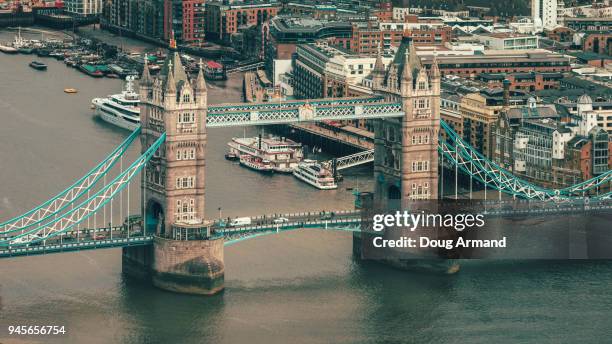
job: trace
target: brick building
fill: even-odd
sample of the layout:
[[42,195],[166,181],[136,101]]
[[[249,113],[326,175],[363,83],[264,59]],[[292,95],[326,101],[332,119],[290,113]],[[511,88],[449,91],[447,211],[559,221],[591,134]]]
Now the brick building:
[[560,85],[560,81],[563,77],[563,74],[558,72],[546,73],[532,72],[530,73],[511,73],[507,74],[503,73],[484,73],[477,76],[476,79],[487,83],[489,88],[494,88],[503,87],[503,80],[506,79],[510,82],[510,90],[521,90],[530,92],[548,89],[557,89]]
[[209,40],[226,43],[230,42],[231,35],[237,33],[239,28],[256,25],[260,25],[269,19],[277,15],[280,8],[279,4],[271,3],[247,3],[235,2],[231,4],[225,4],[221,2],[206,2],[206,33]]
[[592,174],[590,170],[591,160],[592,142],[585,138],[579,137],[575,137],[567,143],[566,153],[563,159],[554,159],[552,165],[553,179],[557,181],[561,185],[574,185],[584,180],[592,179]]
[[574,115],[559,117],[553,105],[537,105],[533,98],[527,107],[509,109],[502,112],[492,129],[492,137],[493,159],[503,167],[524,178],[548,187],[563,187],[575,184],[606,172],[610,167],[610,135],[597,124],[597,113],[593,110],[591,97],[584,95],[578,99],[578,112]]
[[361,54],[375,54],[381,45],[385,50],[394,47],[398,47],[401,43],[403,37],[410,37],[415,46],[439,46],[441,47],[452,39],[452,29],[447,26],[427,26],[400,24],[388,26],[371,22],[369,23],[353,24],[351,38],[337,38],[333,42],[348,50]]
[[[485,51],[480,54],[457,56],[450,55],[446,56],[442,55],[438,56],[439,67],[443,76],[448,75],[455,75],[470,78],[474,78],[483,73],[525,73],[538,72],[542,73],[553,72],[567,72],[571,70],[570,64],[567,58],[562,55],[538,49],[529,52],[517,51],[497,51],[491,50]],[[433,56],[423,56],[423,63],[426,65],[431,65],[433,60]]]
[[284,15],[280,15],[264,24],[262,30],[267,41],[264,47],[264,53],[265,69],[268,76],[276,85],[279,80],[280,74],[286,73],[291,70],[291,61],[296,51],[297,44],[311,43],[323,39],[350,39],[352,28],[350,22],[333,21],[303,17],[292,17]]
[[[371,76],[376,60],[375,56],[351,53],[335,47],[320,43],[318,44],[307,44],[299,45],[297,51],[293,69],[295,86],[294,84],[295,96],[299,98],[318,98],[345,97],[349,95],[349,85],[360,85],[365,78]],[[381,57],[382,63],[386,65],[392,59],[388,56]]]
[[554,29],[546,32],[547,37],[555,41],[560,42],[572,42],[573,36],[575,32],[575,31],[569,28],[565,27],[558,27]]
[[597,54],[608,55],[612,55],[612,33],[609,32],[605,33],[593,33],[589,34],[584,38],[583,45],[583,51],[588,52],[592,52]]
[[189,44],[203,43],[205,39],[205,0],[164,0],[164,39],[169,41],[173,33],[175,39],[179,42]]
[[575,17],[577,18],[564,18],[564,22],[565,26],[575,31],[579,32],[594,31],[605,32],[609,32],[612,28],[612,18],[601,17],[581,18]]
[[110,2],[108,10],[102,20],[103,24],[116,28],[120,28],[140,35],[160,40],[164,39],[164,0],[146,0],[140,1],[117,0]]

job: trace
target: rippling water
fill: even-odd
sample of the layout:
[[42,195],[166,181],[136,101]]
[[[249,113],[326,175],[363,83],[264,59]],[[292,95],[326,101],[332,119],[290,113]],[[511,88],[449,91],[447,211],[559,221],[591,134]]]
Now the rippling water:
[[[376,264],[356,262],[352,257],[350,234],[306,231],[259,238],[226,248],[226,291],[213,297],[186,296],[160,291],[145,283],[122,278],[120,250],[113,249],[0,260],[0,343],[20,342],[93,343],[505,343],[605,343],[612,335],[612,265],[607,262],[569,262],[473,261],[464,263],[461,272],[453,276],[398,271]],[[119,91],[121,81],[93,79],[48,58],[49,70],[41,73],[26,66],[33,57],[0,55],[0,221],[16,214],[55,194],[92,167],[129,134],[92,118],[89,99]],[[263,176],[223,160],[226,142],[233,136],[243,135],[242,128],[209,130],[207,173],[207,214],[215,216],[219,206],[230,216],[286,211],[351,208],[353,197],[346,187],[371,188],[370,172],[366,167],[350,173],[340,189],[332,192],[315,190],[289,176]],[[68,333],[65,337],[21,338],[7,336],[6,325],[65,325]],[[240,100],[240,81],[235,75],[228,82],[209,85],[210,103]],[[74,96],[62,93],[65,87],[76,87],[80,92]],[[132,192],[133,211],[137,212],[137,192]],[[140,150],[137,144],[129,153],[134,159]],[[0,41],[11,36],[0,34]]]

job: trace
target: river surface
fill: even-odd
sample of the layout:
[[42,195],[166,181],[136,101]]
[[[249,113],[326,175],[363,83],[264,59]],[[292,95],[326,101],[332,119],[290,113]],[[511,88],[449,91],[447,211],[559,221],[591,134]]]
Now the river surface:
[[[457,343],[604,343],[612,337],[612,263],[600,261],[551,262],[491,261],[465,262],[460,273],[450,276],[433,273],[399,271],[373,263],[353,260],[351,234],[312,230],[253,239],[225,249],[226,291],[213,297],[179,295],[155,289],[148,284],[122,277],[120,249],[112,249],[0,260],[0,343]],[[49,71],[37,72],[26,65],[36,57],[0,55],[0,221],[18,214],[53,196],[92,167],[130,134],[93,118],[89,105],[92,98],[119,92],[121,81],[91,78],[52,59],[45,59]],[[288,176],[263,176],[222,159],[229,138],[243,135],[243,128],[209,129],[207,161],[207,214],[213,218],[222,207],[224,217],[310,210],[352,208],[353,196],[346,188],[371,189],[371,171],[367,167],[345,173],[346,178],[337,191],[318,191]],[[241,76],[232,76],[228,82],[209,84],[209,103],[240,101]],[[22,337],[8,336],[7,325],[65,325],[66,336]],[[132,212],[138,212],[138,188],[134,188],[131,196]],[[138,143],[129,151],[129,158],[136,158],[140,150]],[[69,95],[62,91],[68,87],[78,88],[79,94]],[[258,128],[247,128],[248,134],[257,134]],[[11,39],[5,32],[0,40]]]

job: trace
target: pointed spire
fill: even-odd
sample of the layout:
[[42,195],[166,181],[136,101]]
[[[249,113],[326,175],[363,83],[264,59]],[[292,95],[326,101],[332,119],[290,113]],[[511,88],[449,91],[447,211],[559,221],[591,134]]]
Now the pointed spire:
[[181,58],[178,52],[174,52],[172,59],[172,64],[173,68],[169,68],[172,69],[174,75],[173,75],[176,81],[180,81],[181,80],[186,81],[188,80],[187,75],[184,68],[182,63]]
[[405,55],[405,59],[403,64],[402,77],[402,81],[412,81],[413,79],[411,64],[409,62],[409,51],[406,51]]
[[197,77],[195,83],[194,87],[197,93],[198,92],[205,92],[208,90],[207,89],[204,77],[203,68],[202,69],[203,63],[201,58],[199,61],[199,69]]
[[144,57],[144,66],[141,78],[141,84],[148,85],[150,85],[151,81],[151,78],[148,65],[148,54],[145,54]]
[[170,61],[169,64],[168,73],[165,86],[165,93],[176,93],[176,86],[175,81],[173,75],[174,74],[172,68],[172,61]]
[[413,70],[416,69],[420,70],[422,67],[421,61],[416,52],[416,48],[413,42],[411,40],[410,42],[408,51],[409,55],[407,59],[408,64],[412,67]]
[[437,56],[437,54],[434,54],[433,63],[432,62],[431,72],[431,76],[433,79],[438,78],[440,78],[441,74],[439,68]]
[[377,55],[374,67],[374,70],[378,72],[384,72],[384,64],[382,60],[382,46],[381,48],[382,43],[380,44],[379,45]]

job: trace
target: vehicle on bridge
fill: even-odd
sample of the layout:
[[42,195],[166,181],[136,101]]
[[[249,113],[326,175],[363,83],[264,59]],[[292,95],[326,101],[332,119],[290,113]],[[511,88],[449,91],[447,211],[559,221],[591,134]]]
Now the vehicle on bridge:
[[277,224],[288,223],[289,221],[289,219],[285,217],[279,217],[275,219],[274,218],[273,223]]
[[321,212],[320,216],[320,220],[330,220],[334,218],[335,214],[334,212]]
[[43,242],[41,241],[37,241],[35,240],[42,239],[42,236],[38,234],[29,234],[31,235],[27,235],[20,237],[19,237],[10,241],[10,245],[17,245],[26,247],[39,245]]
[[102,232],[95,232],[91,234],[92,241],[93,240],[103,240],[107,238],[106,233]]
[[236,218],[229,223],[229,227],[246,226],[251,225],[252,221],[253,220],[249,217],[239,217],[241,218]]

